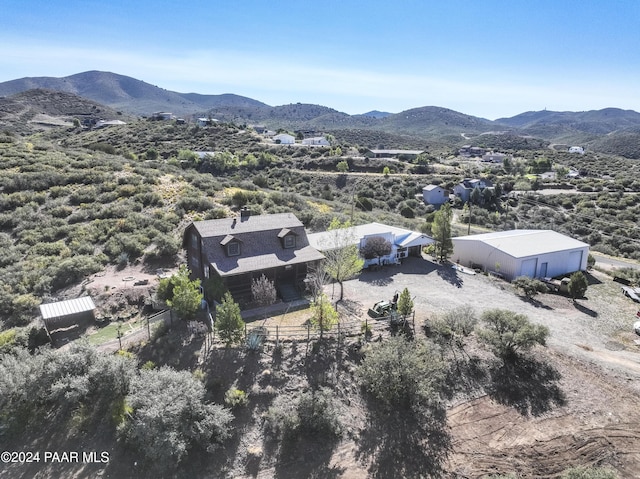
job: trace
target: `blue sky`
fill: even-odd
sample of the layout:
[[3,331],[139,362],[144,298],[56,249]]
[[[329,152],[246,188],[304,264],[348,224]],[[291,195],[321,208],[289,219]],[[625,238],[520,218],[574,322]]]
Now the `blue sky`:
[[90,70],[102,70],[130,76],[170,90],[208,94],[236,93],[273,105],[301,102],[325,105],[353,115],[376,109],[396,113],[410,108],[433,105],[491,119],[533,110],[579,111],[615,107],[640,111],[640,0],[487,0],[309,1],[249,0],[241,1],[94,0],[49,2],[42,0],[0,0],[0,82],[30,76],[65,76]]

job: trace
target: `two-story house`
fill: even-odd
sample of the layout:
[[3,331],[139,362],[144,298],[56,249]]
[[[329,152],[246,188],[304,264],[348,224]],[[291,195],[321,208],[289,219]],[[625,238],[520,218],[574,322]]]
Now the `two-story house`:
[[468,202],[471,196],[471,192],[476,188],[478,188],[482,191],[486,188],[492,188],[493,186],[488,180],[482,179],[472,179],[466,178],[459,184],[454,186],[453,192],[455,196],[461,199],[464,203]]
[[193,222],[186,228],[183,239],[183,246],[187,251],[188,265],[193,278],[199,278],[204,282],[211,278],[220,278],[237,302],[247,302],[251,300],[251,285],[253,279],[264,275],[274,283],[281,296],[285,296],[282,292],[286,290],[287,294],[284,300],[291,299],[291,291],[302,290],[309,265],[315,264],[325,258],[322,254],[310,245],[303,225],[297,217],[290,213],[252,216],[247,209],[243,209],[238,217]]

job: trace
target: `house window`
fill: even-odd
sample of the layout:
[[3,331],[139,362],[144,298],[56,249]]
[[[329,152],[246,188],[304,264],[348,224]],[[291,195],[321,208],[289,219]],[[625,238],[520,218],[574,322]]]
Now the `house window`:
[[228,256],[239,256],[240,254],[240,244],[237,242],[232,242],[227,244],[227,252]]
[[209,267],[205,267],[204,270],[204,277],[205,279],[209,279],[210,275],[209,277]]
[[289,248],[294,248],[296,244],[295,237],[295,236],[291,234],[284,237],[284,248],[291,249]]
[[197,254],[193,254],[191,257],[191,264],[194,270],[199,269],[200,265],[200,261],[198,256]]
[[191,234],[191,248],[195,250],[198,249],[198,236],[195,232]]

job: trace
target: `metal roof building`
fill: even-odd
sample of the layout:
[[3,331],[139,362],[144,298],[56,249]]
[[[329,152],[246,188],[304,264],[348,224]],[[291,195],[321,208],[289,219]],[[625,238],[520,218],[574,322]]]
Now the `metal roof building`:
[[589,245],[557,232],[549,230],[512,230],[452,238],[454,249],[451,259],[464,266],[479,267],[485,271],[498,272],[507,279],[511,280],[519,276],[527,276],[532,278],[553,277],[586,270],[589,251]]
[[84,296],[79,298],[52,303],[42,304],[39,306],[43,321],[46,329],[49,334],[58,329],[67,328],[71,326],[76,326],[85,321],[95,319],[94,313],[95,305],[91,297]]
[[[391,253],[385,257],[381,258],[381,262],[395,263],[408,256],[420,256],[421,248],[434,242],[432,238],[424,234],[405,229],[378,223],[370,223],[363,225],[355,226],[341,230],[339,235],[334,231],[309,234],[308,239],[311,246],[321,251],[329,251],[338,247],[346,246],[345,242],[355,245],[360,249],[364,247],[368,238],[381,237],[389,241],[392,247]],[[365,267],[378,261],[377,259],[365,262]]]

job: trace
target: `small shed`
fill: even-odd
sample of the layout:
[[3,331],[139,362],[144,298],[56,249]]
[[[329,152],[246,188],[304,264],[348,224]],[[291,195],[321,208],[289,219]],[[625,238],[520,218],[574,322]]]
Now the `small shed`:
[[72,327],[78,327],[83,324],[95,320],[95,305],[91,297],[87,296],[58,302],[42,304],[40,306],[40,310],[46,331],[49,335],[56,330],[65,329]]

